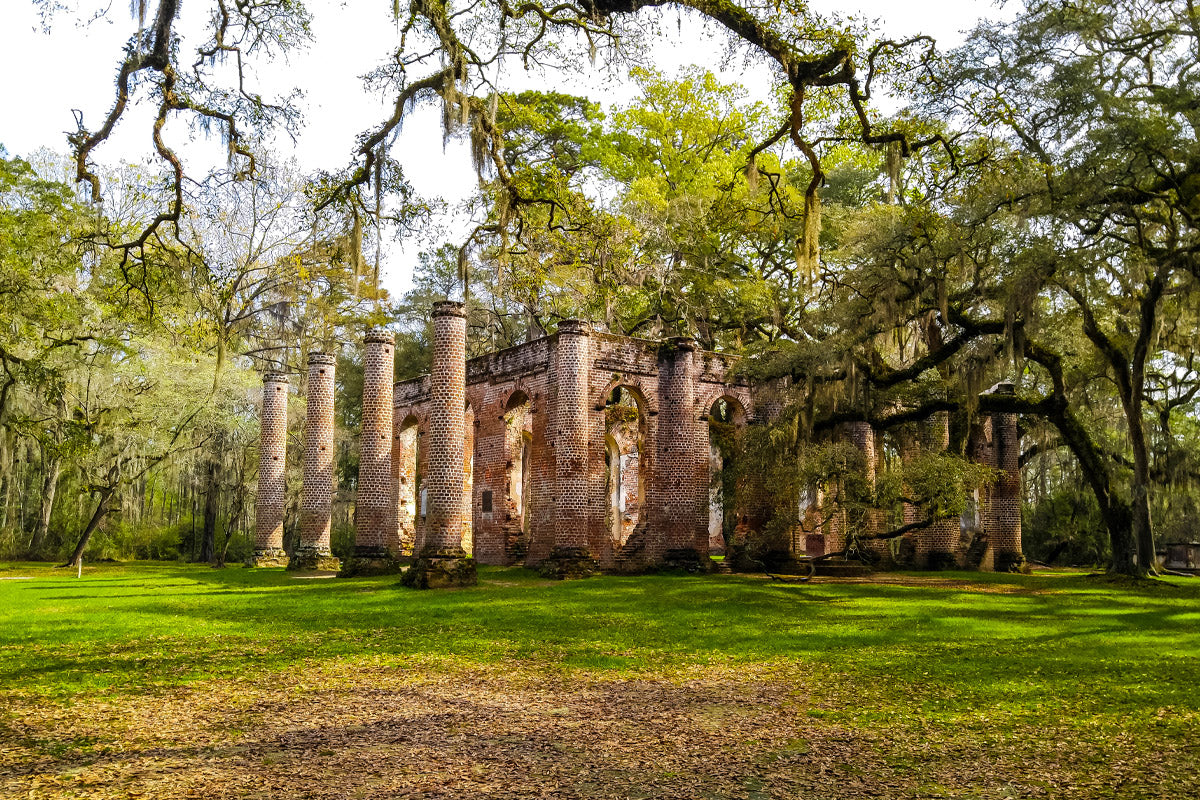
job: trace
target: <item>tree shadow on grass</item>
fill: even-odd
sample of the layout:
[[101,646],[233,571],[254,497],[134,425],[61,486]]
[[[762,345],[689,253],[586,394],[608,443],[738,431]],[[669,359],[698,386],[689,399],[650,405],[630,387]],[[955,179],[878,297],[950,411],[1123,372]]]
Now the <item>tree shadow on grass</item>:
[[[109,628],[97,628],[89,607],[102,597],[58,598],[79,607],[57,615],[36,660],[15,658],[0,676],[14,685],[66,690],[107,684],[128,691],[256,670],[283,671],[300,660],[446,658],[465,665],[536,664],[550,674],[586,673],[637,674],[663,669],[702,672],[708,664],[798,663],[850,675],[864,684],[905,687],[944,697],[1025,703],[1042,693],[1075,697],[1121,684],[1123,673],[1148,674],[1153,687],[1173,697],[1168,681],[1200,682],[1196,667],[1176,651],[1146,645],[1174,633],[1177,647],[1196,637],[1183,637],[1174,619],[1193,610],[1185,598],[1076,591],[1042,591],[1048,578],[1033,582],[1039,592],[994,594],[944,586],[849,584],[779,585],[752,578],[717,579],[659,576],[547,583],[513,570],[484,570],[481,587],[452,592],[420,592],[395,588],[395,577],[325,582],[289,582],[287,575],[185,568],[164,570],[164,596],[122,597],[119,616]],[[124,656],[144,651],[155,636],[152,659]]]

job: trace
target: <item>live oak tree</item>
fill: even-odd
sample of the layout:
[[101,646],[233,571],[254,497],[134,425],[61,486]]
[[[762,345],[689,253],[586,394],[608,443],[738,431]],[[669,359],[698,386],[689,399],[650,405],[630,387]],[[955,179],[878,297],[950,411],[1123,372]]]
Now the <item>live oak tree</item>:
[[[1154,513],[1171,491],[1190,497],[1195,478],[1193,409],[1200,385],[1192,354],[1197,326],[1197,78],[1200,24],[1192,2],[1031,0],[1012,24],[984,25],[943,61],[924,38],[894,43],[810,12],[802,2],[746,3],[717,0],[461,4],[417,0],[405,9],[394,3],[398,47],[370,78],[394,100],[388,117],[362,135],[347,170],[318,179],[310,193],[318,209],[343,214],[353,273],[363,275],[363,224],[380,225],[389,193],[403,194],[403,180],[388,152],[410,110],[422,101],[440,104],[446,135],[466,134],[485,189],[479,199],[482,224],[471,239],[428,259],[429,287],[459,280],[480,321],[475,339],[498,345],[543,332],[564,316],[585,315],[630,334],[690,333],[710,347],[741,347],[766,353],[761,376],[790,378],[792,390],[776,439],[790,448],[847,420],[866,419],[899,438],[924,414],[955,413],[955,448],[988,380],[1016,378],[1017,397],[983,399],[983,410],[1021,412],[1040,438],[1027,459],[1067,449],[1089,487],[1109,533],[1115,570],[1145,574],[1154,564]],[[219,130],[228,148],[231,178],[251,181],[264,166],[260,133],[294,115],[290,100],[256,96],[247,65],[305,42],[307,14],[300,2],[210,0],[206,41],[178,41],[179,0],[135,3],[142,25],[121,62],[114,107],[104,119],[73,134],[77,176],[98,195],[103,187],[92,160],[135,99],[145,97],[158,109],[151,134],[172,191],[138,227],[99,238],[116,250],[124,281],[149,297],[160,274],[154,253],[169,238],[186,239],[185,169],[164,132],[177,118]],[[583,97],[506,90],[504,70],[585,69],[592,58],[617,69],[669,4],[728,32],[731,52],[759,59],[773,70],[772,102],[758,107],[695,71],[678,83],[644,70],[640,100],[614,113]],[[923,103],[886,121],[871,112],[871,94],[883,82]],[[886,479],[862,507],[900,503]],[[338,249],[330,238],[307,249],[314,258]],[[925,505],[951,508],[931,495]]]
[[[1200,94],[1200,14],[1192,2],[1065,2],[1037,0],[1013,24],[982,26],[952,58],[952,69],[944,78],[942,112],[1001,137],[1035,168],[1006,197],[1024,226],[1025,245],[1015,252],[1050,306],[1052,317],[1079,333],[1068,348],[1050,349],[1031,339],[1024,346],[1026,356],[1045,370],[1061,409],[1056,424],[1083,467],[1110,532],[1116,568],[1126,573],[1153,570],[1151,408],[1167,415],[1194,397],[1197,378],[1191,361],[1200,266]],[[1083,341],[1120,403],[1128,461],[1114,460],[1084,437],[1082,396],[1066,397],[1064,363]]]
[[[373,83],[395,97],[390,117],[361,137],[355,160],[341,180],[331,183],[323,203],[329,203],[368,183],[383,184],[388,149],[409,108],[431,98],[442,104],[447,134],[462,128],[470,133],[479,168],[491,168],[508,190],[507,206],[517,209],[540,200],[509,180],[502,133],[496,124],[496,68],[517,65],[554,69],[578,66],[601,50],[606,58],[620,59],[628,42],[636,48],[641,27],[667,6],[688,10],[728,33],[731,45],[771,64],[780,89],[781,123],[762,144],[788,138],[810,162],[811,178],[805,193],[810,213],[803,254],[811,262],[817,257],[819,190],[824,178],[818,146],[828,133],[808,124],[814,110],[834,94],[845,109],[846,124],[835,135],[873,143],[895,143],[903,154],[944,141],[939,135],[898,127],[880,128],[869,107],[874,82],[882,75],[917,68],[929,55],[928,40],[870,41],[863,32],[834,19],[824,19],[795,0],[760,5],[729,0],[617,0],[588,0],[555,4],[502,2],[459,6],[439,0],[415,0],[406,11],[397,3],[392,7],[400,23],[396,55],[372,74]],[[183,214],[185,166],[163,132],[175,118],[220,131],[236,174],[252,176],[258,162],[255,143],[264,128],[295,121],[291,98],[268,99],[254,92],[248,71],[255,58],[268,58],[307,41],[309,19],[302,2],[210,0],[206,37],[186,50],[177,40],[180,0],[135,3],[139,26],[120,64],[113,107],[94,128],[81,119],[73,138],[79,180],[88,183],[97,198],[102,190],[92,160],[137,98],[145,95],[157,110],[152,130],[155,151],[173,174],[174,195],[136,237],[115,243],[126,258],[137,258],[161,228],[172,229]]]

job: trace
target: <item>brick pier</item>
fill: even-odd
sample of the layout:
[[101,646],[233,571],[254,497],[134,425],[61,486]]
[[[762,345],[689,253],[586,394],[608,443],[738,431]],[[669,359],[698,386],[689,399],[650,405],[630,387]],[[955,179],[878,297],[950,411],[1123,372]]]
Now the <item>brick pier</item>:
[[251,566],[288,566],[288,557],[283,548],[283,530],[286,502],[286,440],[287,434],[288,376],[277,373],[266,373],[263,377],[263,398],[261,412],[261,424],[259,482],[256,503],[255,550],[247,564]]
[[583,577],[597,570],[598,561],[590,546],[590,523],[593,513],[603,515],[603,506],[592,508],[589,485],[592,467],[589,457],[589,392],[590,330],[587,324],[578,320],[565,320],[559,323],[553,365],[556,394],[551,422],[554,466],[554,546],[549,558],[541,565],[543,573],[560,577]]
[[[993,566],[996,571],[1012,571],[1020,569],[1025,562],[1022,549],[1020,470],[1019,466],[1020,448],[1017,414],[1002,412],[990,416],[995,467],[1001,472],[991,490],[986,512],[989,523],[987,533],[993,553]],[[1015,387],[1010,383],[997,383],[986,394],[1010,396],[1015,395]]]
[[465,529],[464,515],[466,416],[466,313],[462,303],[446,301],[434,304],[432,313],[433,329],[433,361],[429,384],[427,477],[423,480],[427,506],[423,537],[418,543],[418,558],[405,574],[405,583],[421,588],[437,588],[474,585],[477,581],[474,560],[463,548]]
[[360,446],[360,458],[355,515],[356,538],[354,555],[343,567],[342,575],[387,573],[399,571],[399,565],[387,546],[396,525],[392,468],[394,353],[394,335],[385,330],[372,329],[364,336],[362,414]]
[[330,537],[332,502],[334,490],[334,425],[335,357],[329,353],[313,352],[308,355],[308,371],[300,517],[300,544],[289,567],[293,569],[328,570],[337,571],[342,564],[330,551]]

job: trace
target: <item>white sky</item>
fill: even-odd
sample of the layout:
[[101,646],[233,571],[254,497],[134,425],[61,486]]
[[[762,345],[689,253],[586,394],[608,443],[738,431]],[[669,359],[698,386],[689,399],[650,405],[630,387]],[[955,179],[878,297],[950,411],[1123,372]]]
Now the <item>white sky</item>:
[[[65,0],[68,5],[89,9],[110,6],[108,16],[81,27],[66,13],[53,18],[51,32],[44,34],[34,0],[5,0],[0,34],[0,142],[11,155],[26,155],[41,147],[67,152],[66,132],[75,129],[72,109],[82,110],[87,127],[95,128],[111,106],[117,65],[125,42],[136,28],[124,0]],[[259,73],[260,86],[302,88],[305,123],[294,146],[286,136],[279,146],[285,155],[294,155],[304,170],[336,170],[348,164],[357,134],[384,119],[386,99],[367,94],[358,78],[386,58],[398,39],[389,0],[307,0],[313,16],[313,46]],[[902,3],[895,0],[812,0],[809,5],[817,11],[877,19],[880,31],[896,39],[920,32],[934,36],[942,47],[955,46],[980,17],[1002,14],[994,0],[930,0]],[[457,201],[471,194],[476,185],[466,147],[460,143],[443,148],[440,113],[428,108],[407,120],[394,153],[418,192]],[[702,29],[685,21],[681,31],[668,24],[665,40],[654,49],[653,62],[667,73],[697,62],[717,71],[726,80],[754,84],[756,76],[715,64],[722,48],[707,41]],[[96,153],[102,163],[145,160],[152,152],[147,108],[119,125],[115,136]],[[434,243],[415,241],[392,247],[384,266],[384,284],[395,293],[408,287],[416,252]],[[544,88],[578,92],[609,103],[627,101],[633,94],[628,84],[565,85],[557,75]],[[184,28],[202,21],[210,4],[196,0],[184,4]],[[539,88],[540,76],[523,74],[504,77],[505,88]],[[168,141],[177,146],[188,137],[184,124],[168,125]]]

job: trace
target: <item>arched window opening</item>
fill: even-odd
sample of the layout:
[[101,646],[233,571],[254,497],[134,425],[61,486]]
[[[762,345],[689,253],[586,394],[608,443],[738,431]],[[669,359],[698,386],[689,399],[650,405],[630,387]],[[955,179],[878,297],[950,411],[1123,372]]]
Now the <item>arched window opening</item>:
[[413,554],[416,542],[418,503],[418,424],[416,418],[411,415],[401,422],[395,445],[396,503],[399,547],[402,554],[409,555]]
[[474,487],[473,483],[475,454],[474,441],[475,417],[472,407],[468,404],[465,409],[464,416],[464,462],[463,527],[461,545],[464,551],[469,555],[473,555],[473,511],[474,507],[473,498]]
[[532,438],[532,409],[529,397],[522,391],[515,391],[507,402],[504,415],[505,429],[505,448],[507,468],[507,485],[505,489],[506,516],[503,525],[506,535],[506,552],[515,558],[521,553],[531,528],[534,488],[531,484]]
[[746,420],[745,410],[735,398],[719,397],[709,409],[709,465],[710,483],[709,506],[709,554],[722,557],[727,551],[728,543],[733,540],[737,522],[734,460],[737,442]]
[[608,505],[606,516],[607,525],[615,551],[623,547],[640,523],[644,521],[645,475],[641,465],[644,448],[645,415],[639,398],[635,392],[627,387],[618,386],[611,391],[606,401],[605,412],[606,478]]

